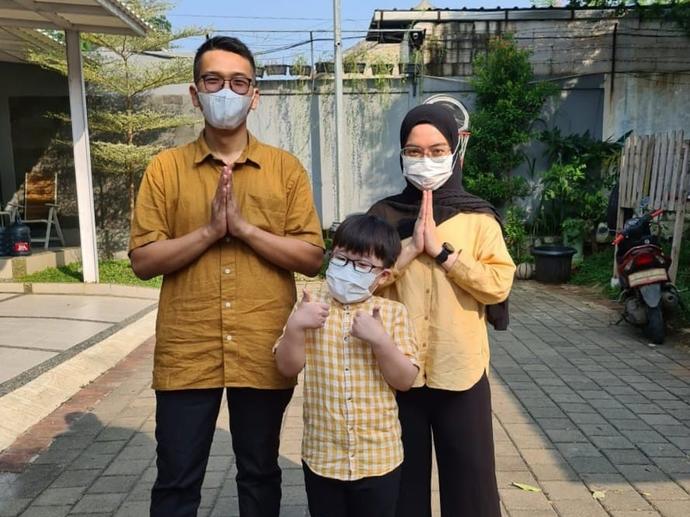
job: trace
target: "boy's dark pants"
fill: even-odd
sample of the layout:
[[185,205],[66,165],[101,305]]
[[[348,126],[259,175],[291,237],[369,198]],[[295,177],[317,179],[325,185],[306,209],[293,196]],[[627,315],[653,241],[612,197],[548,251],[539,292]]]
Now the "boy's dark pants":
[[[224,388],[191,390],[157,391],[156,421],[157,461],[158,474],[151,495],[150,517],[196,517],[201,498],[201,490]],[[283,413],[292,395],[293,389],[274,390],[245,388],[228,388],[227,393],[232,441],[238,472],[236,478],[241,517],[279,517],[281,490],[281,471],[278,465],[279,436]]]
[[399,467],[384,476],[370,477],[352,481],[344,481],[320,476],[311,471],[307,465],[303,463],[305,481],[309,510],[311,517],[394,517],[399,492],[401,468]]

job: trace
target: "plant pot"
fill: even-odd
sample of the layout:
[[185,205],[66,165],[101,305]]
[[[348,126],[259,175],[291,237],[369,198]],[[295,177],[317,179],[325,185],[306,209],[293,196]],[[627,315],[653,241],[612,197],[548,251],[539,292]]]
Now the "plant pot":
[[349,74],[355,73],[360,74],[364,73],[366,67],[366,63],[362,62],[344,62],[343,65],[344,73],[351,73]]
[[335,66],[333,62],[318,62],[316,63],[315,64],[316,72],[319,73],[334,73]]
[[371,65],[372,71],[373,74],[378,76],[381,75],[392,75],[394,65],[391,63],[376,63]]
[[417,66],[413,63],[399,63],[398,67],[399,73],[400,75],[413,76],[417,74]]
[[281,64],[270,64],[265,66],[265,70],[267,75],[287,75],[287,65]]
[[533,248],[531,252],[535,259],[535,277],[537,281],[545,283],[551,283],[555,284],[567,282],[570,278],[572,269],[572,258],[576,251],[574,248],[566,246],[541,246]]
[[311,65],[291,65],[289,69],[291,76],[311,76]]
[[522,262],[517,266],[515,274],[515,278],[522,280],[527,280],[533,277],[534,271],[534,264],[527,262]]

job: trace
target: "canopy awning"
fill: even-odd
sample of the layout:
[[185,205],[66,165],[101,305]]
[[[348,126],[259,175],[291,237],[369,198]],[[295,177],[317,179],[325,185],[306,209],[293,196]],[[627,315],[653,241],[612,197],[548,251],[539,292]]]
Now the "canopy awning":
[[136,36],[144,36],[149,28],[145,22],[125,6],[116,0],[0,0],[0,61],[24,61],[28,49],[34,46],[41,48],[60,43],[38,30],[62,30],[65,34],[65,46],[67,61],[72,132],[83,273],[85,282],[98,282],[98,255],[97,251],[88,126],[79,34],[83,32]]
[[4,27],[0,26],[0,62],[26,62],[29,48],[58,48],[64,51],[62,44],[50,37],[36,30],[17,27]]
[[144,21],[125,6],[116,0],[0,0],[0,27],[15,27],[66,30],[81,32],[103,33],[142,36],[146,33],[147,27]]

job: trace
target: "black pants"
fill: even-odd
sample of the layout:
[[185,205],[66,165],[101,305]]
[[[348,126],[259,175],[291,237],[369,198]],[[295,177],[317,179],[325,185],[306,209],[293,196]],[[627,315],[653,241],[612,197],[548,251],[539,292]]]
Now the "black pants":
[[310,517],[394,517],[399,490],[401,469],[397,468],[391,472],[382,476],[364,478],[353,481],[344,481],[320,476],[311,471],[307,465],[303,463],[303,467]]
[[426,387],[412,389],[397,396],[405,457],[402,467],[402,479],[396,517],[431,517],[431,505],[432,435],[438,464],[441,511],[442,517],[500,517],[500,509],[496,478],[491,412],[491,399],[488,379],[485,374],[470,390],[459,392],[433,389]]
[[[212,389],[169,391],[157,391],[156,421],[157,461],[158,474],[151,495],[151,517],[196,517],[201,498],[201,490],[222,397],[223,388]],[[228,388],[227,393],[232,441],[238,472],[236,478],[241,517],[279,517],[281,490],[281,471],[278,465],[280,427],[284,411],[291,398],[293,390],[266,390],[246,388]]]

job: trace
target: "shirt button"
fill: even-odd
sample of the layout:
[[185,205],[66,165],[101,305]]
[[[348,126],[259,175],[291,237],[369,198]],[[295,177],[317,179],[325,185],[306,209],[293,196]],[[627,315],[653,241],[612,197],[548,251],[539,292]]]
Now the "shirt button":
[[349,372],[349,367],[345,367],[344,370],[347,372]]
[[342,339],[346,342],[350,341],[349,340],[349,336],[346,336]]
[[231,341],[232,340],[232,336],[228,334],[227,336],[226,334],[226,339],[227,341]]
[[227,301],[224,304],[225,308],[230,308],[231,306],[231,302]]
[[429,294],[430,293],[430,289],[426,289],[426,294]]
[[226,243],[230,243],[231,241],[231,237],[227,236],[224,239],[224,240]]
[[225,274],[230,274],[231,270],[230,268],[225,268],[224,271]]
[[422,343],[421,346],[422,348],[426,348],[427,347],[427,343]]
[[429,316],[427,314],[424,319],[427,320],[429,320]]

